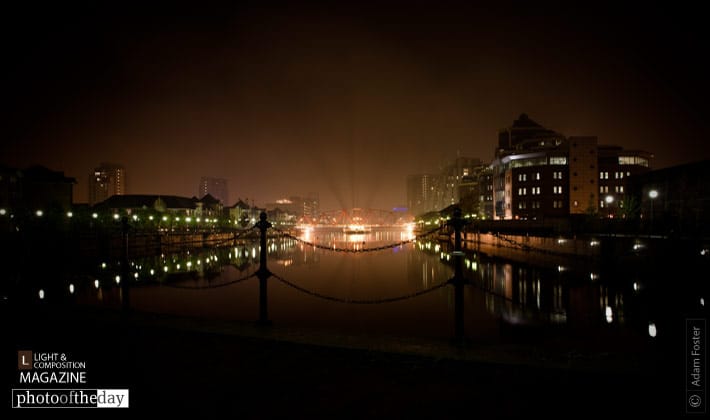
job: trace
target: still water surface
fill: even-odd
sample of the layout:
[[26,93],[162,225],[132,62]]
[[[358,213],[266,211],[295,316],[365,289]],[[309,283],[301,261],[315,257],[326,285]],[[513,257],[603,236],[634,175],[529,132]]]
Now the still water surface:
[[[531,331],[553,337],[580,339],[592,346],[621,345],[614,337],[645,343],[664,333],[689,306],[698,306],[705,289],[691,278],[670,279],[668,270],[658,270],[659,261],[630,261],[621,266],[569,261],[563,265],[545,266],[513,262],[469,250],[461,263],[468,284],[465,288],[465,335],[480,342],[503,342],[517,336],[529,336]],[[353,253],[320,249],[291,238],[284,237],[268,240],[268,267],[274,274],[313,293],[307,294],[273,278],[268,280],[269,319],[281,326],[316,329],[336,333],[432,338],[450,338],[454,332],[454,288],[448,285],[419,296],[390,303],[354,304],[324,299],[313,294],[341,300],[373,301],[411,294],[437,286],[453,277],[455,260],[446,244],[432,240],[421,240],[373,252]],[[237,282],[255,272],[259,263],[259,246],[257,242],[244,242],[234,246],[163,255],[130,261],[131,305],[134,310],[225,320],[251,321],[258,318],[258,279],[253,277]],[[61,288],[37,285],[34,298],[52,299],[61,294],[80,304],[120,307],[121,294],[121,270],[117,261],[101,261],[89,270],[68,276]],[[397,230],[379,230],[360,235],[346,235],[341,231],[324,229],[303,233],[298,239],[340,249],[357,249],[377,247],[412,239],[411,233]],[[684,266],[674,271],[682,276]]]

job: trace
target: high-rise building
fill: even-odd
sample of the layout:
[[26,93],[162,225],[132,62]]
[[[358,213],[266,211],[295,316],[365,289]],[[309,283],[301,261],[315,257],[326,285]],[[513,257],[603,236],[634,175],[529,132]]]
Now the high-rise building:
[[459,202],[461,198],[460,193],[460,188],[461,184],[470,181],[474,174],[484,167],[480,159],[464,157],[457,157],[454,161],[442,168],[441,173],[441,200],[436,206],[442,209]]
[[458,202],[459,206],[464,213],[470,217],[474,217],[484,219],[488,219],[492,218],[492,173],[490,169],[487,165],[479,165],[470,173],[462,178],[459,184],[458,193]]
[[220,201],[224,206],[229,202],[228,183],[226,179],[222,178],[206,177],[202,177],[200,181],[198,194],[198,198],[201,198],[209,194]]
[[436,194],[440,176],[432,174],[417,174],[407,176],[407,207],[412,214],[416,215],[428,212],[436,209]]
[[125,169],[123,165],[108,163],[101,163],[101,165],[93,170],[89,177],[89,204],[92,205],[101,202],[114,195],[122,195],[126,193],[126,178]]
[[432,211],[438,211],[458,202],[462,199],[461,192],[470,193],[472,186],[473,178],[477,180],[480,173],[485,167],[479,159],[463,157],[457,157],[454,161],[440,168],[440,173],[408,175],[407,180],[407,207],[411,214],[417,215]]
[[303,214],[304,218],[312,221],[317,219],[319,215],[320,211],[319,194],[314,192],[309,192],[304,199],[303,210]]

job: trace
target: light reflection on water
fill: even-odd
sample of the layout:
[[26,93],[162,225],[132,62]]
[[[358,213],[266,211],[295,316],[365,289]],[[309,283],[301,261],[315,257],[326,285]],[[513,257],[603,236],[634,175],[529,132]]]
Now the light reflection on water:
[[[599,268],[591,272],[575,268],[573,262],[560,271],[558,265],[539,267],[489,257],[469,251],[462,261],[462,272],[468,283],[465,289],[465,333],[470,338],[496,341],[512,327],[533,328],[563,326],[557,333],[587,334],[590,343],[601,329],[612,328],[640,336],[650,335],[649,320],[663,315],[651,310],[659,305],[644,294],[644,283],[651,280],[639,274],[627,273],[617,278]],[[116,261],[101,261],[92,273],[75,276],[60,290],[44,287],[34,295],[50,301],[60,293],[68,294],[70,281],[74,302],[120,307],[120,283],[131,280],[131,306],[136,310],[220,319],[251,321],[258,317],[258,280],[254,278],[225,287],[196,290],[170,287],[205,287],[222,284],[253,274],[258,267],[259,245],[251,242],[225,248],[156,256],[131,262],[131,277],[120,278],[121,270]],[[268,239],[268,266],[273,273],[303,288],[320,294],[348,300],[373,300],[410,294],[446,282],[454,275],[454,260],[445,244],[423,240],[373,252],[356,253],[325,250],[288,238]],[[269,318],[279,325],[325,329],[330,331],[444,338],[453,335],[453,286],[446,286],[425,295],[393,303],[365,305],[343,304],[304,294],[272,278],[269,282]],[[361,250],[412,239],[411,231],[379,230],[355,235],[336,230],[316,230],[307,233],[303,240],[338,249]],[[663,333],[659,322],[654,322],[652,336]]]

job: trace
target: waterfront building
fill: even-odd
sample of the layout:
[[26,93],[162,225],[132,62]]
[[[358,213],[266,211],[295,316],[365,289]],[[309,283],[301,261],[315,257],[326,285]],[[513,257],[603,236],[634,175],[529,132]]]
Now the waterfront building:
[[196,217],[207,218],[211,219],[218,218],[223,216],[223,207],[222,202],[215,197],[208,193],[208,194],[199,199],[193,196],[192,200],[195,204],[195,209],[194,213]]
[[98,213],[106,213],[115,214],[120,216],[129,215],[138,215],[141,213],[164,213],[173,216],[196,216],[197,203],[198,199],[178,196],[166,195],[140,195],[132,194],[130,195],[115,195],[94,206],[94,211]]
[[25,213],[34,214],[38,212],[47,213],[52,211],[59,212],[67,212],[71,210],[73,201],[73,187],[76,183],[75,178],[67,177],[60,171],[54,171],[42,166],[35,166],[22,170],[9,167],[0,167],[0,208],[2,215],[19,214]]
[[522,114],[511,126],[499,131],[498,145],[492,165],[493,217],[498,220],[523,219],[537,220],[547,217],[560,217],[577,214],[599,214],[613,217],[617,209],[624,206],[626,181],[629,176],[640,174],[648,171],[652,155],[646,151],[626,150],[617,146],[599,145],[596,136],[568,137],[544,127]]

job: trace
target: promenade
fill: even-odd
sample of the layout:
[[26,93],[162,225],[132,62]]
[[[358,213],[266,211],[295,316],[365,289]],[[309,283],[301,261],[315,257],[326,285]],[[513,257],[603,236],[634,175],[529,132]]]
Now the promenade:
[[[6,346],[6,353],[29,349],[70,353],[74,359],[86,359],[88,388],[129,388],[131,408],[223,410],[243,418],[295,417],[403,417],[412,415],[442,418],[456,417],[456,413],[494,418],[518,417],[541,414],[557,417],[611,413],[636,416],[643,413],[679,413],[680,393],[667,378],[670,367],[655,354],[620,355],[577,353],[558,343],[532,343],[526,346],[491,346],[469,342],[459,347],[447,342],[416,342],[390,337],[361,337],[258,326],[251,323],[204,321],[150,314],[129,314],[86,308],[58,312],[52,307],[16,308],[3,305],[3,321],[12,346]],[[17,372],[11,364],[5,363],[5,383],[17,387]]]

